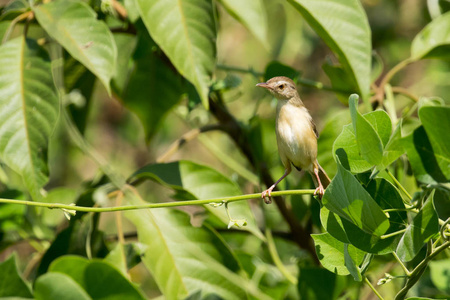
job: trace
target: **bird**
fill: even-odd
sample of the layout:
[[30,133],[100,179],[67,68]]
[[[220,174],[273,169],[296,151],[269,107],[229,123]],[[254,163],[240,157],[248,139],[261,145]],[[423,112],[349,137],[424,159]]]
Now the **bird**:
[[276,122],[276,134],[278,150],[282,163],[285,168],[284,174],[271,186],[260,194],[262,198],[271,197],[271,193],[278,183],[291,173],[292,168],[291,165],[300,171],[305,170],[311,174],[316,187],[314,194],[321,199],[324,194],[326,188],[331,181],[326,173],[317,160],[318,147],[317,145],[318,133],[312,117],[299,96],[296,86],[290,78],[282,76],[278,76],[270,79],[266,82],[256,84],[257,87],[261,87],[266,89],[277,99]]

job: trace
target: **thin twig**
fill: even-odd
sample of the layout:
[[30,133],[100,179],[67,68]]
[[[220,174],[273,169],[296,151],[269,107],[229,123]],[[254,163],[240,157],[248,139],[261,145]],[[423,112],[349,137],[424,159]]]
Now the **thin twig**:
[[380,300],[384,300],[384,299],[375,288],[370,282],[366,276],[365,275],[364,279],[366,283],[371,289]]
[[274,263],[282,274],[284,275],[286,279],[292,283],[292,284],[297,285],[297,278],[292,275],[286,268],[282,262],[278,254],[271,230],[267,227],[265,232],[267,240],[268,249]]

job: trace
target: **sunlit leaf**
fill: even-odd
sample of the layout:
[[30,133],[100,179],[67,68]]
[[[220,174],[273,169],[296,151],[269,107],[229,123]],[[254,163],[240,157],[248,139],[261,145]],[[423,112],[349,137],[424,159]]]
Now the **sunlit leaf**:
[[[181,161],[164,164],[159,164],[147,165],[136,172],[129,180],[150,179],[173,189],[178,193],[187,193],[186,197],[190,199],[207,199],[230,196],[237,196],[242,194],[240,188],[233,182],[222,174],[211,168],[188,161]],[[258,227],[247,201],[239,201],[234,203],[230,203],[228,207],[232,218],[237,219],[246,219],[247,225],[240,229],[250,231],[261,239],[265,239]],[[228,225],[229,220],[224,207],[219,207],[215,208],[207,204],[205,208],[209,210],[213,215],[217,216],[224,225]]]
[[47,274],[62,273],[68,276],[80,286],[84,289],[87,294],[93,299],[101,299],[110,300],[117,299],[118,297],[136,300],[141,300],[145,299],[136,286],[131,282],[118,270],[108,263],[100,260],[89,260],[83,257],[75,256],[63,256],[63,257],[56,259],[51,265]]
[[450,259],[443,259],[445,260],[441,260],[431,261],[429,265],[430,269],[431,279],[433,283],[439,290],[448,294],[450,294]]
[[430,23],[420,32],[417,35],[414,39],[411,48],[411,58],[415,60],[426,58],[448,58],[450,53],[450,12],[448,12],[436,18]]
[[204,106],[209,107],[208,97],[211,78],[215,64],[216,48],[215,44],[216,32],[211,1],[205,0],[137,0],[137,5],[139,9],[141,17],[145,24],[151,36],[169,58],[178,71],[190,81],[196,88]]
[[[167,299],[182,299],[191,293],[201,289],[204,294],[214,293],[225,299],[240,299],[245,298],[245,293],[241,286],[236,285],[231,279],[239,271],[239,266],[230,251],[219,237],[207,227],[193,227],[190,223],[188,215],[180,211],[168,209],[159,209],[155,210],[127,211],[126,216],[137,228],[139,241],[148,247],[143,256],[142,260],[155,279],[161,291]],[[139,200],[133,198],[132,203],[141,204]]]
[[[335,239],[328,233],[323,233],[321,234],[312,234],[314,241],[317,255],[322,265],[328,270],[338,275],[346,275],[350,274],[345,262],[345,253],[344,255],[345,244]],[[362,262],[365,253],[351,245],[348,245],[347,248],[348,255],[353,259],[355,264],[358,265]]]
[[342,65],[346,71],[353,80],[364,100],[368,100],[370,83],[371,83],[371,33],[367,17],[359,0],[318,0],[314,1],[302,0],[288,0],[302,14],[305,19],[314,30],[337,55]]
[[241,23],[261,42],[264,47],[268,48],[269,44],[267,38],[267,29],[268,25],[264,2],[261,0],[248,0],[244,1],[238,0],[218,0],[224,6],[228,13]]
[[411,261],[419,252],[426,242],[436,234],[439,232],[439,224],[437,215],[434,206],[434,199],[433,201],[434,191],[427,200],[419,212],[414,218],[412,222],[408,227],[405,233],[399,243],[396,252],[399,257],[404,261]]
[[92,299],[82,287],[70,277],[68,275],[60,273],[52,273],[47,273],[37,279],[35,285],[34,298],[37,300],[90,300]]
[[33,10],[38,21],[48,34],[64,47],[71,55],[85,66],[99,78],[110,94],[110,81],[114,74],[116,67],[117,51],[113,36],[105,22],[97,20],[96,14],[90,6],[82,1],[66,0],[57,0],[42,5],[34,6]]
[[40,53],[37,45],[27,41],[22,37],[18,37],[0,46],[0,158],[12,169],[21,175],[29,191],[34,198],[40,198],[40,190],[48,180],[47,155],[48,139],[52,132],[59,114],[59,107],[51,72],[50,62],[44,53]]

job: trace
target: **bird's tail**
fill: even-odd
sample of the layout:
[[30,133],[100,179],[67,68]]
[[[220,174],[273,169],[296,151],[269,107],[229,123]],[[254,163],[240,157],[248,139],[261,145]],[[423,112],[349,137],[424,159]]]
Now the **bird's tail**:
[[327,187],[331,182],[331,180],[323,168],[322,168],[319,163],[319,177],[324,188],[328,188]]

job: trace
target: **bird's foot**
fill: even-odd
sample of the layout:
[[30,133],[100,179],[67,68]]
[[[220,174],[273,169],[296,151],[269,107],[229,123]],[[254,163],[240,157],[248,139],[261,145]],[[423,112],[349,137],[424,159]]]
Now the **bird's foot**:
[[320,198],[318,199],[322,199],[323,196],[325,191],[324,190],[323,186],[321,183],[316,189],[314,193],[314,196],[318,195],[317,196]]
[[[262,192],[261,197],[263,199],[266,204],[270,204],[272,202],[271,197],[271,193],[274,187],[275,186],[271,186],[270,188]],[[267,197],[269,198],[266,198]]]

